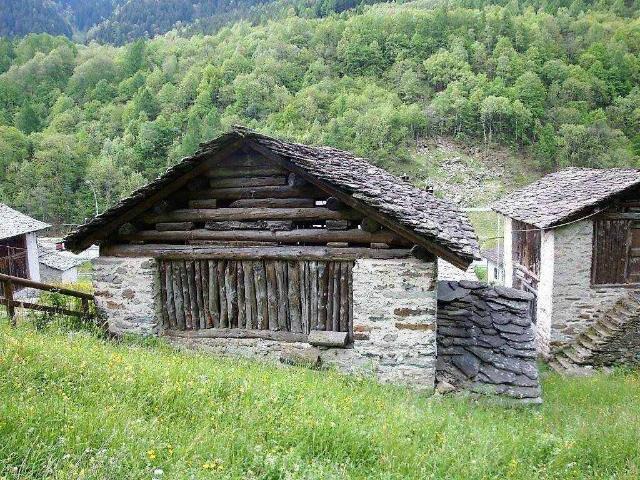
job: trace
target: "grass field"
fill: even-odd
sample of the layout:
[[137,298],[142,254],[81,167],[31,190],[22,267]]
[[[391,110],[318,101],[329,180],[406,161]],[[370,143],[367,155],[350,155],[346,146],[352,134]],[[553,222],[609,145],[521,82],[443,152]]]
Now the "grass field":
[[640,475],[640,374],[631,372],[569,380],[548,374],[544,380],[545,404],[539,408],[506,408],[465,398],[422,397],[404,389],[381,386],[367,380],[289,367],[276,367],[178,352],[158,341],[129,341],[115,345],[84,332],[36,331],[26,325],[12,331],[4,323],[0,330],[0,478],[14,479],[204,479],[208,478],[289,479],[425,479],[436,478],[459,479],[546,478],[569,479],[637,479]]

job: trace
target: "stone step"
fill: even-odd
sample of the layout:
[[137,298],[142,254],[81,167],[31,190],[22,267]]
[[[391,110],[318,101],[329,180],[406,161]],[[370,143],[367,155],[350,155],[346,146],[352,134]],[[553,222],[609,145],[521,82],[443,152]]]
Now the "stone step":
[[602,318],[607,320],[615,325],[621,326],[625,324],[632,318],[636,315],[625,315],[618,312],[607,312]]
[[598,346],[584,333],[583,333],[578,336],[576,340],[576,344],[577,344],[588,350],[593,352],[598,350]]
[[596,322],[593,326],[593,328],[597,334],[599,334],[602,340],[600,341],[605,340],[611,336],[616,333],[616,330],[611,329],[606,325],[600,322]]
[[593,354],[592,350],[578,342],[577,342],[572,345],[572,347],[578,354],[584,358],[589,357]]
[[569,360],[575,364],[580,365],[586,363],[591,355],[584,356],[575,349],[575,345],[564,350],[564,354]]
[[597,332],[594,329],[590,328],[583,333],[584,336],[589,339],[594,346],[593,350],[597,350],[603,343],[601,335]]
[[555,361],[550,361],[548,364],[551,369],[558,373],[563,374],[565,373],[566,369],[559,363]]
[[566,370],[571,370],[575,368],[575,364],[563,353],[559,353],[555,358],[556,361]]
[[617,332],[621,329],[624,324],[624,322],[620,322],[617,320],[608,316],[606,316],[597,322],[602,325],[603,325],[613,332]]

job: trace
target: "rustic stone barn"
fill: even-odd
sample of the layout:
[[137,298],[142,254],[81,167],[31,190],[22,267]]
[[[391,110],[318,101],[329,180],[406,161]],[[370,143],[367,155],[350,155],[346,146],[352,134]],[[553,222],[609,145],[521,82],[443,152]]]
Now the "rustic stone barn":
[[0,273],[38,281],[40,280],[40,272],[38,258],[37,232],[50,227],[48,224],[41,222],[13,209],[6,205],[0,203]]
[[95,260],[95,293],[98,306],[106,316],[112,333],[162,334],[176,342],[205,346],[221,354],[237,354],[326,363],[348,371],[368,370],[382,380],[433,388],[435,372],[436,328],[437,256],[465,269],[474,258],[478,243],[468,219],[453,205],[347,152],[325,147],[310,147],[277,140],[237,126],[169,169],[166,173],[64,238],[66,248],[77,253],[93,244],[100,244],[100,257]]
[[564,369],[587,365],[606,365],[618,362],[640,360],[640,304],[638,298],[640,291],[640,171],[629,169],[603,169],[569,168],[546,176],[534,183],[509,195],[495,204],[493,209],[504,215],[504,252],[505,284],[533,292],[537,296],[534,315],[538,348],[545,355],[555,355],[554,366]]

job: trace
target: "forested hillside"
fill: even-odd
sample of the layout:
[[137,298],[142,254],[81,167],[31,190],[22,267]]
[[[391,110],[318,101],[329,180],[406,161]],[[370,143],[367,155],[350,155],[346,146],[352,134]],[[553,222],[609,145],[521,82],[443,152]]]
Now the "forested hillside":
[[567,6],[507,3],[504,7],[479,0],[433,7],[433,2],[377,5],[323,18],[302,18],[297,15],[253,27],[245,22],[224,28],[214,35],[184,38],[172,33],[119,47],[75,44],[66,38],[32,34],[24,39],[0,40],[0,170],[0,199],[37,217],[58,224],[80,221],[94,211],[94,191],[101,210],[197,148],[198,142],[215,136],[235,122],[303,142],[327,144],[351,150],[397,171],[415,172],[416,146],[426,138],[444,135],[489,148],[494,142],[535,160],[537,169],[545,171],[568,165],[597,166],[640,166],[640,23],[637,6],[616,1],[592,6],[576,1]]

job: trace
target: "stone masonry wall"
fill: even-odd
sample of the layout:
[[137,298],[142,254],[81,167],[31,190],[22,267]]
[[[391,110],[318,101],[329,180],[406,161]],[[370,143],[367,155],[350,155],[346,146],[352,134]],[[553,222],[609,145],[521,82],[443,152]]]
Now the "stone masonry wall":
[[159,324],[156,309],[156,299],[159,294],[157,279],[157,265],[154,259],[146,258],[129,258],[99,257],[92,260],[94,268],[93,283],[97,307],[99,311],[108,321],[110,332],[117,334],[130,333],[146,335],[158,333]]
[[529,313],[529,305],[533,295],[515,289],[497,286],[493,287],[477,282],[462,281],[458,282],[443,281],[438,284],[438,318],[437,341],[438,346],[437,381],[442,384],[448,383],[457,389],[467,389],[477,393],[502,395],[526,403],[541,403],[541,392],[532,325]]
[[[414,258],[390,260],[361,259],[355,262],[353,273],[353,290],[354,344],[349,348],[316,347],[305,343],[290,343],[259,339],[198,339],[170,338],[173,344],[206,350],[219,355],[241,356],[272,361],[288,361],[292,359],[304,359],[346,372],[374,377],[379,381],[410,386],[420,390],[433,391],[435,380],[436,345],[436,287],[437,269],[435,261],[425,261]],[[101,311],[107,315],[111,331],[118,333],[130,332],[144,334],[159,333],[155,304],[156,288],[154,282],[157,267],[152,259],[127,259],[102,257],[95,261],[95,286],[97,302]]]
[[589,327],[621,298],[629,293],[629,289],[624,287],[600,287],[591,285],[591,271],[593,232],[593,221],[585,220],[555,230],[555,242],[553,293],[551,313],[550,346],[551,353],[566,346]]

